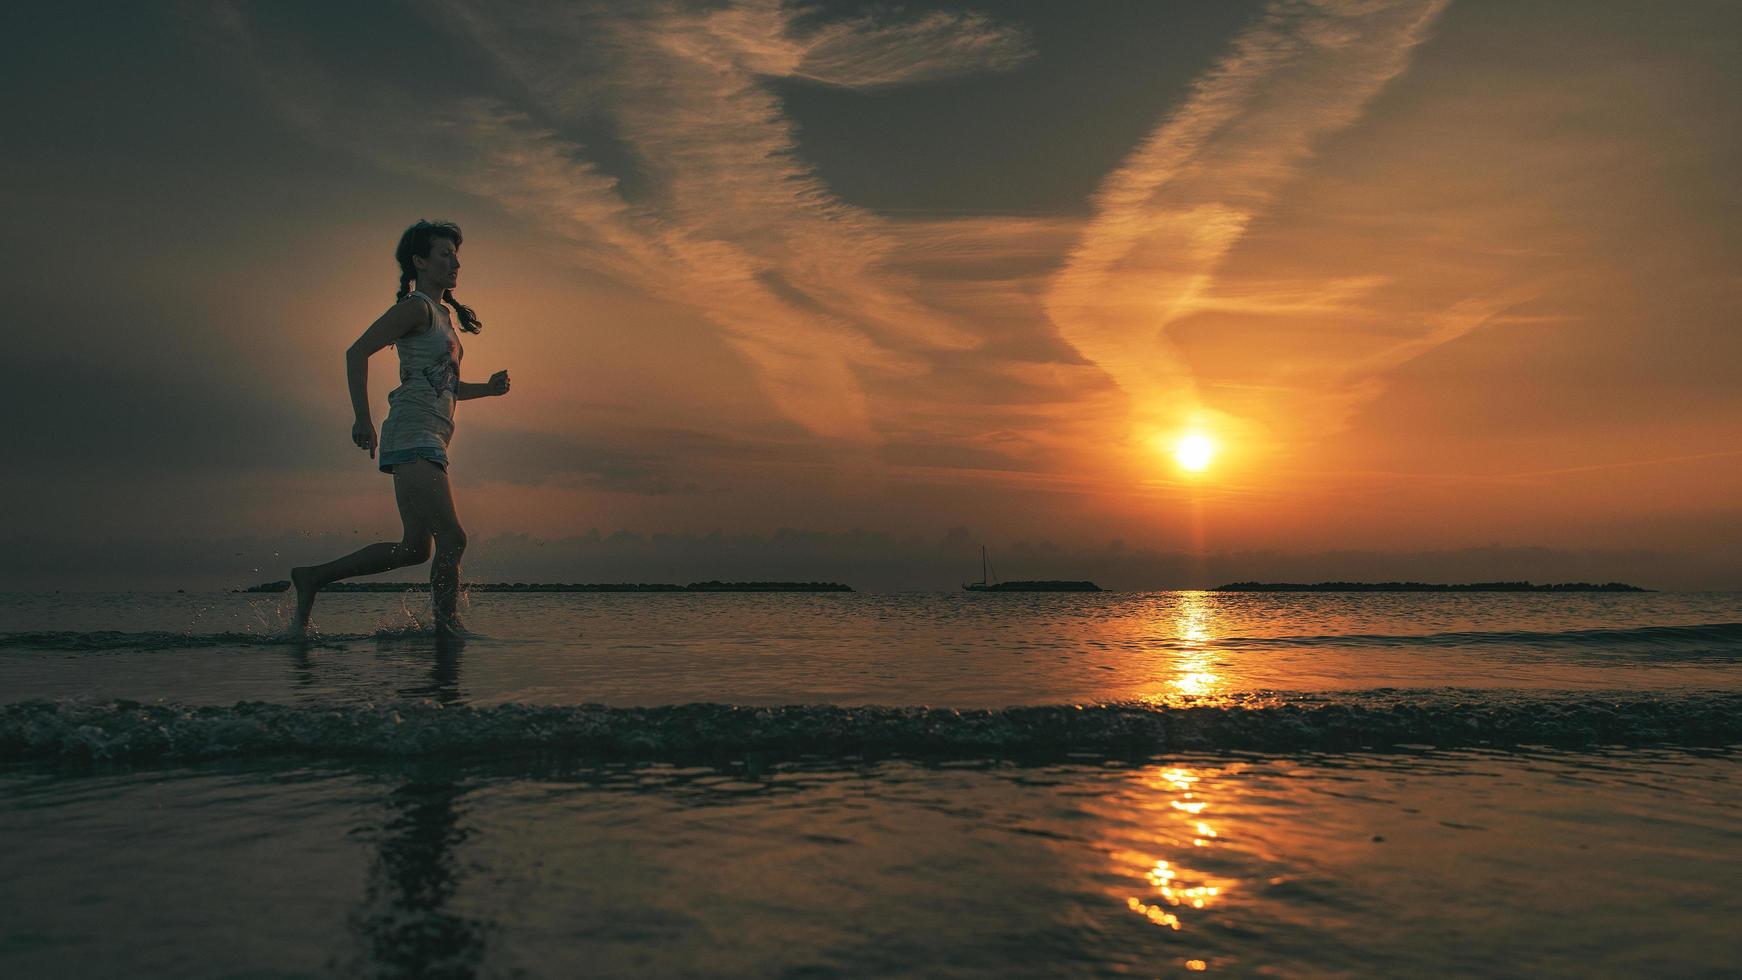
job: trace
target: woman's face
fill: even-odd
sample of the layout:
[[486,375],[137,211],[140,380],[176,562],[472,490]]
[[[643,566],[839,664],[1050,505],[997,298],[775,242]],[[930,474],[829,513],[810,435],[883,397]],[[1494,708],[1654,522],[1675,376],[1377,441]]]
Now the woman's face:
[[460,264],[457,245],[447,239],[438,237],[433,240],[428,258],[414,258],[422,277],[440,285],[446,289],[456,288]]

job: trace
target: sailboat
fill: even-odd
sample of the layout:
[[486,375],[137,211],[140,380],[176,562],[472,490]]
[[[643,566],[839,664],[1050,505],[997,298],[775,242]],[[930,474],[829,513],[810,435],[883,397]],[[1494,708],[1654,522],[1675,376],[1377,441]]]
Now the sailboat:
[[1035,581],[998,581],[990,563],[986,547],[982,545],[982,579],[976,583],[963,583],[963,590],[973,592],[1097,592],[1102,590],[1092,582],[1047,580]]
[[977,583],[964,583],[963,588],[967,591],[990,591],[997,587],[996,575],[990,565],[986,547],[982,545],[982,579]]

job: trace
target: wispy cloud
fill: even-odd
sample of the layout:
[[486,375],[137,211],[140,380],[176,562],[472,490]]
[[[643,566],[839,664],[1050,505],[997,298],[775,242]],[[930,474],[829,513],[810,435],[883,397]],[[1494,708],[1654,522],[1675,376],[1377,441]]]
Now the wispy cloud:
[[1130,400],[1135,422],[1173,422],[1201,407],[1194,377],[1165,336],[1169,325],[1192,313],[1244,304],[1281,309],[1334,308],[1377,283],[1358,279],[1266,298],[1218,295],[1216,276],[1221,263],[1310,155],[1316,142],[1355,123],[1375,94],[1403,70],[1447,0],[1275,2],[1260,21],[1238,37],[1230,54],[1194,86],[1192,94],[1102,185],[1095,199],[1095,215],[1047,294],[1046,309],[1065,340],[1107,373]]
[[801,38],[802,56],[789,74],[823,83],[845,87],[867,88],[943,79],[982,70],[1004,70],[1016,67],[1033,55],[1032,46],[1024,35],[981,15],[939,11],[910,22],[887,23],[865,18],[823,25]]
[[[913,279],[890,268],[901,242],[882,218],[840,202],[798,157],[793,128],[766,79],[797,76],[839,86],[878,87],[1013,67],[1031,54],[1024,36],[978,15],[935,14],[904,22],[865,19],[805,24],[775,0],[760,0],[719,8],[680,4],[558,6],[456,1],[440,8],[532,92],[538,104],[519,109],[498,98],[473,98],[414,110],[410,93],[382,90],[360,93],[298,84],[319,73],[306,63],[270,67],[286,114],[327,139],[339,139],[388,167],[496,201],[573,242],[580,261],[663,298],[683,301],[716,326],[752,366],[768,398],[785,414],[820,436],[862,443],[878,441],[862,375],[899,377],[924,371],[923,352],[968,348],[976,339],[960,320],[915,299]],[[560,134],[564,123],[604,115],[651,172],[654,190],[645,201],[629,203],[583,145]],[[237,17],[231,27],[246,36],[247,24]]]

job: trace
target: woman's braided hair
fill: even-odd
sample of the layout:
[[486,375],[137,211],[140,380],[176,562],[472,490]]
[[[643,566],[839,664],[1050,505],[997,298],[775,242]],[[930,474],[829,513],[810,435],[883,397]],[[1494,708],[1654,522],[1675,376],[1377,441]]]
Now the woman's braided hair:
[[[428,258],[435,238],[447,239],[457,248],[462,244],[461,228],[450,222],[432,222],[421,219],[402,234],[395,254],[400,270],[400,279],[396,302],[404,300],[410,293],[416,277],[416,270],[412,260],[414,256]],[[482,322],[471,308],[457,301],[451,290],[444,290],[442,298],[457,313],[462,331],[473,333],[481,332]]]

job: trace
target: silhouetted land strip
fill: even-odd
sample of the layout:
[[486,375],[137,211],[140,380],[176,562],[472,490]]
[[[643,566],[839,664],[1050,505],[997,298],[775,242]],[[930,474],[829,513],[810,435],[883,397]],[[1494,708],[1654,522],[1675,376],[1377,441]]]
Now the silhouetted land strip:
[[[853,592],[851,587],[837,583],[811,582],[724,582],[715,580],[684,585],[651,583],[467,583],[461,587],[468,592],[545,593],[706,593],[729,592]],[[340,582],[325,587],[322,592],[393,593],[430,590],[429,582]],[[251,593],[278,593],[288,591],[291,584],[287,579],[256,585],[240,591]]]
[[1217,586],[1213,591],[1234,592],[1648,592],[1652,590],[1617,582],[1600,584],[1582,583],[1535,584],[1525,581],[1443,584],[1412,582],[1388,582],[1372,583],[1339,581],[1309,584],[1242,582]]
[[1089,581],[1035,580],[1037,581],[1008,581],[991,584],[972,584],[964,586],[965,590],[973,592],[1097,592],[1102,591],[1099,586]]

